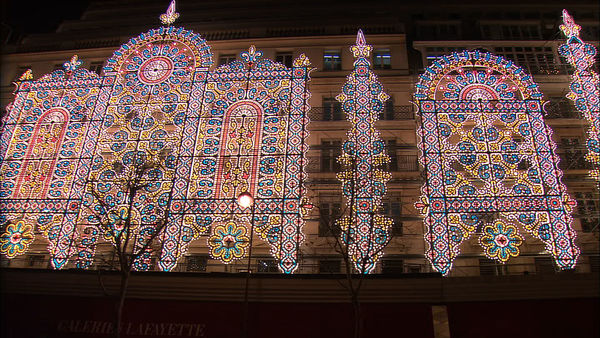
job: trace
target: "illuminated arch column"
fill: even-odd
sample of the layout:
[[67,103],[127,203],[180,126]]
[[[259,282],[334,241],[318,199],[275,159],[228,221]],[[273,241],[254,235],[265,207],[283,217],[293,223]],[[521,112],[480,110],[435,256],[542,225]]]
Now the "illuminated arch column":
[[592,68],[597,51],[595,47],[588,43],[584,43],[579,36],[580,26],[576,24],[573,19],[566,10],[563,10],[563,17],[564,23],[559,27],[567,38],[566,43],[560,46],[559,51],[562,56],[573,66],[575,71],[572,76],[572,82],[570,86],[570,92],[566,95],[569,99],[573,100],[576,107],[590,124],[588,131],[588,139],[586,143],[588,149],[588,153],[586,157],[593,165],[590,175],[598,181],[600,181],[600,86],[599,75],[592,70]]
[[558,266],[563,269],[574,268],[580,251],[574,243],[576,234],[571,227],[571,212],[574,205],[561,181],[562,173],[558,166],[559,159],[555,152],[556,146],[551,138],[552,131],[543,120],[541,94],[529,75],[508,60],[486,53],[464,51],[439,58],[421,76],[415,96],[419,106],[420,126],[418,131],[421,163],[425,167],[426,182],[422,189],[422,200],[415,205],[425,216],[427,251],[426,256],[437,271],[447,274],[459,252],[459,245],[481,227],[483,233],[479,240],[488,257],[504,262],[518,254],[523,239],[515,226],[520,225],[543,242],[554,257]]

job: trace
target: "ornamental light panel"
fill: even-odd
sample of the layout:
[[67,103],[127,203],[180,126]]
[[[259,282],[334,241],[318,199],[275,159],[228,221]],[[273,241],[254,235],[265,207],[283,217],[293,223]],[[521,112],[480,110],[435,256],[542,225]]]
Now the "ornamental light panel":
[[592,70],[597,52],[596,48],[591,44],[583,42],[579,35],[581,27],[575,23],[573,19],[566,10],[563,10],[563,17],[564,23],[559,27],[567,38],[566,44],[560,45],[559,52],[574,68],[570,90],[566,97],[573,100],[576,107],[582,114],[585,119],[589,121],[588,137],[587,142],[588,153],[586,157],[593,165],[590,175],[600,182],[600,86],[599,75]]
[[[159,239],[159,246],[147,247],[133,267],[138,270],[148,270],[153,257],[161,270],[170,271],[186,253],[192,240],[205,240],[212,257],[226,263],[246,257],[252,233],[267,243],[282,272],[293,273],[298,267],[298,250],[304,239],[301,203],[305,195],[304,185],[307,144],[309,60],[302,54],[290,68],[262,57],[262,52],[252,46],[236,61],[213,69],[211,48],[199,34],[171,24],[179,17],[173,1],[161,19],[165,26],[153,29],[129,40],[108,60],[101,76],[80,67],[82,62],[75,56],[60,69],[35,81],[29,70],[18,81],[14,99],[3,122],[0,144],[2,186],[0,192],[1,253],[10,258],[23,254],[34,239],[32,229],[39,229],[47,243],[53,267],[61,269],[71,260],[80,268],[89,268],[94,262],[99,242],[113,242],[122,231],[129,231],[136,246],[152,235],[160,218],[168,217],[169,221]],[[153,164],[146,177],[149,183],[131,201],[118,187],[132,176],[131,170],[145,163]],[[254,199],[250,207],[238,206],[237,197],[245,193]],[[105,230],[98,223],[98,213],[110,220]],[[131,219],[131,229],[123,229],[123,219]],[[92,191],[101,193],[102,203],[94,198]]]
[[384,102],[390,97],[383,92],[383,87],[370,68],[369,57],[373,47],[366,44],[363,33],[359,29],[355,45],[350,48],[355,58],[353,73],[349,75],[341,93],[336,98],[341,104],[352,129],[347,132],[348,139],[342,146],[343,153],[338,160],[345,169],[336,176],[342,183],[342,192],[347,202],[349,214],[338,220],[341,239],[347,248],[347,253],[358,273],[368,273],[372,272],[383,253],[383,249],[390,240],[390,229],[393,223],[391,219],[380,214],[382,198],[385,194],[387,181],[391,178],[391,174],[377,168],[391,160],[385,151],[385,145],[374,125],[383,109]]
[[421,75],[414,96],[419,108],[420,124],[418,129],[420,157],[426,179],[422,189],[422,198],[415,204],[424,216],[426,256],[435,270],[447,275],[460,251],[460,245],[474,234],[480,233],[479,241],[486,256],[502,263],[519,254],[523,238],[518,229],[523,229],[542,241],[560,269],[573,269],[581,252],[575,243],[576,234],[572,227],[572,210],[576,203],[569,196],[564,185],[551,129],[544,121],[542,94],[530,75],[511,61],[495,55],[476,51],[463,51],[440,57]]

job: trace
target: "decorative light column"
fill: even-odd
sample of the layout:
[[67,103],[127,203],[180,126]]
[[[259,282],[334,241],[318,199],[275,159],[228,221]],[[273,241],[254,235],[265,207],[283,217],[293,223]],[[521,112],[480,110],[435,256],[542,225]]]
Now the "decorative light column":
[[353,125],[347,134],[348,140],[343,143],[343,153],[337,160],[346,168],[336,176],[342,183],[342,190],[350,210],[350,214],[337,221],[341,229],[341,239],[346,244],[347,252],[354,264],[355,269],[361,273],[370,273],[383,253],[383,249],[390,239],[389,229],[394,221],[379,214],[381,200],[385,193],[387,181],[391,178],[391,174],[375,168],[391,161],[385,151],[385,145],[374,125],[383,109],[383,104],[390,97],[383,92],[383,87],[370,68],[369,56],[373,46],[366,44],[363,33],[359,29],[356,44],[350,48],[355,58],[354,70],[349,76],[341,94],[335,98],[342,103],[348,121]]
[[590,123],[587,143],[588,153],[586,157],[593,165],[590,175],[600,182],[600,102],[599,75],[591,70],[597,50],[594,46],[581,40],[579,34],[581,27],[575,23],[573,19],[566,10],[563,10],[563,17],[564,23],[559,27],[567,38],[567,42],[559,47],[559,52],[574,68],[570,90],[566,97],[574,101],[576,107]]

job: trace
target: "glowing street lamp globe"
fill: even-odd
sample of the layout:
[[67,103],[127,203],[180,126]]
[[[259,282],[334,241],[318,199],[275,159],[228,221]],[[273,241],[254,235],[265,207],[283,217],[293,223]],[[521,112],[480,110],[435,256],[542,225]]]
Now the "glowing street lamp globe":
[[240,205],[240,207],[245,208],[252,206],[254,202],[254,199],[252,195],[248,192],[243,192],[238,196],[237,201],[238,205]]

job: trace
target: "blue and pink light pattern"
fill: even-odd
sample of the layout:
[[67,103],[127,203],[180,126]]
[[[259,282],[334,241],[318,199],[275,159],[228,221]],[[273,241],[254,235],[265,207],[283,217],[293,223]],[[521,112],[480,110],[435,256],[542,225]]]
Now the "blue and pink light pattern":
[[385,144],[375,126],[379,114],[383,111],[384,103],[390,96],[383,92],[383,87],[370,68],[369,58],[372,46],[366,44],[363,33],[359,30],[355,45],[350,48],[355,58],[354,71],[349,75],[342,92],[335,98],[341,102],[346,116],[352,127],[347,133],[348,140],[344,142],[342,149],[343,153],[338,159],[345,169],[336,176],[342,183],[342,192],[346,199],[350,214],[343,217],[338,221],[341,231],[340,235],[347,248],[347,253],[352,261],[357,272],[366,274],[372,272],[383,253],[383,249],[389,242],[391,235],[389,230],[393,224],[392,220],[378,213],[381,208],[381,201],[386,191],[386,184],[392,174],[377,168],[391,161],[385,150]]
[[563,17],[564,23],[559,27],[567,38],[567,42],[559,47],[559,52],[574,68],[574,72],[572,75],[572,80],[567,98],[573,100],[576,107],[583,115],[584,118],[589,121],[588,137],[587,142],[588,153],[586,157],[593,165],[590,175],[600,182],[600,86],[599,75],[592,70],[597,52],[596,48],[592,44],[582,42],[579,34],[581,27],[575,23],[573,19],[566,10],[563,10]]
[[[575,243],[576,234],[572,227],[572,210],[576,203],[569,196],[561,180],[563,174],[558,166],[559,158],[556,153],[556,145],[551,138],[552,130],[544,123],[542,94],[530,75],[511,61],[498,56],[477,51],[463,51],[440,57],[421,75],[414,96],[419,108],[420,124],[418,131],[421,163],[427,180],[422,188],[422,198],[415,206],[425,215],[425,240],[428,246],[426,256],[435,270],[447,275],[451,269],[461,244],[479,229],[511,229],[518,224],[543,243],[561,269],[573,269],[580,253]],[[499,246],[511,244],[511,253],[518,254],[518,248],[520,236],[515,227],[509,238],[503,235],[496,241]],[[504,263],[511,255],[497,255],[485,245],[491,241],[480,239],[487,255]]]
[[[304,239],[301,203],[305,198],[305,156],[310,92],[308,88],[310,64],[304,54],[295,60],[292,69],[262,57],[262,53],[253,47],[241,54],[241,60],[210,71],[212,60],[211,48],[200,35],[180,27],[169,26],[153,29],[129,40],[108,60],[102,77],[79,67],[82,62],[75,57],[61,69],[34,81],[29,71],[17,82],[16,97],[2,123],[0,145],[2,185],[0,190],[1,228],[22,219],[42,232],[55,268],[64,268],[71,259],[77,267],[88,268],[97,261],[96,249],[100,241],[111,242],[111,237],[88,211],[104,210],[105,217],[134,218],[135,243],[139,247],[152,234],[160,218],[167,215],[169,222],[154,249],[148,248],[133,265],[136,270],[149,270],[155,257],[161,270],[172,271],[193,240],[211,236],[211,231],[235,218],[239,225],[268,243],[283,273],[292,273],[297,269],[299,248]],[[145,156],[153,156],[162,169],[151,172],[152,183],[132,205],[117,187],[125,168]],[[242,192],[250,192],[256,201],[252,208],[240,209],[235,198]],[[98,206],[87,189],[91,186],[101,192],[106,203],[104,207]],[[29,210],[28,216],[23,219],[22,210]]]

